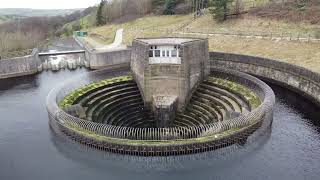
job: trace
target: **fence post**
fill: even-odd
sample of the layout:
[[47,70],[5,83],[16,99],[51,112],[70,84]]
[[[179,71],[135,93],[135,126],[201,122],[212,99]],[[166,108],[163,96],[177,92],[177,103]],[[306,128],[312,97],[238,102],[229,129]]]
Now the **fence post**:
[[292,33],[290,33],[289,41],[291,41],[292,37]]

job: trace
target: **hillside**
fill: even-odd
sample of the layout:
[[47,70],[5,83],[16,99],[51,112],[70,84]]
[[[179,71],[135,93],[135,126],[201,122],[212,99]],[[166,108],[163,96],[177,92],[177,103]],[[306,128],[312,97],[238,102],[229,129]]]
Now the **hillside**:
[[13,20],[17,19],[18,18],[23,18],[23,16],[15,15],[0,15],[0,24],[3,23]]
[[290,22],[302,22],[320,25],[320,1],[318,0],[299,0],[291,1],[287,0],[282,3],[274,3],[267,6],[257,8],[251,11],[250,14],[260,17],[271,19],[279,19],[284,20]]
[[[210,44],[210,50],[215,51],[238,53],[277,59],[306,67],[315,71],[320,72],[320,43],[282,40],[271,38],[274,36],[284,36],[289,35],[293,37],[301,36],[310,36],[314,37],[318,31],[318,25],[310,24],[302,22],[298,23],[289,22],[278,20],[261,18],[256,16],[246,15],[239,19],[231,19],[223,23],[219,23],[215,21],[207,14],[194,21],[191,14],[189,15],[159,16],[151,15],[136,19],[125,23],[117,24],[111,24],[99,27],[89,29],[89,38],[107,44],[112,42],[115,31],[120,28],[124,28],[124,44],[131,45],[133,38],[144,37],[175,36],[195,36],[209,38]],[[240,33],[257,34],[261,34],[272,35],[271,37],[267,36],[263,39],[234,36],[227,36],[223,34],[242,34]],[[220,32],[214,35],[207,35],[212,32]]]
[[19,8],[0,8],[0,16],[15,16],[26,17],[45,16],[54,16],[65,15],[70,14],[74,12],[83,9],[37,9]]

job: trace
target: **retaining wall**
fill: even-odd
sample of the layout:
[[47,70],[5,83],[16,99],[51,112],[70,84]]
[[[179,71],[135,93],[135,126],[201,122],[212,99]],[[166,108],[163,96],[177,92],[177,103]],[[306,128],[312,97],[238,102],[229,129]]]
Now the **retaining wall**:
[[119,49],[117,50],[100,52],[92,51],[87,51],[86,54],[86,59],[88,59],[90,63],[89,64],[91,69],[102,69],[106,67],[114,66],[116,67],[127,66],[130,64],[131,56],[131,49]]
[[251,74],[260,77],[265,78],[279,85],[287,87],[308,98],[316,104],[320,104],[320,74],[311,71],[305,68],[294,65],[265,58],[243,55],[226,53],[216,52],[210,52],[210,66],[236,70]]
[[120,48],[112,50],[100,51],[96,51],[92,49],[91,49],[82,43],[83,42],[77,38],[79,37],[74,37],[75,41],[82,47],[84,48],[86,52],[85,53],[86,61],[91,69],[102,69],[108,67],[127,67],[130,65],[131,57],[131,49],[127,48]]
[[38,53],[38,49],[34,49],[31,55],[26,56],[0,60],[0,79],[4,79],[6,78],[22,76],[26,75],[35,74],[38,72],[38,67],[41,63],[37,53]]

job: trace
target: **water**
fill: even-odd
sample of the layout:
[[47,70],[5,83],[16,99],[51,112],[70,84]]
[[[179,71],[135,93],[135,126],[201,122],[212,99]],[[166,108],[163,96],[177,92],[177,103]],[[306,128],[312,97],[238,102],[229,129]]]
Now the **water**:
[[45,179],[66,179],[70,180],[95,179],[173,179],[177,180],[202,179],[320,179],[320,141],[319,108],[315,108],[311,103],[302,103],[306,100],[293,93],[275,86],[272,88],[276,91],[277,101],[274,116],[273,129],[263,137],[255,144],[230,153],[226,150],[196,155],[164,158],[141,158],[116,155],[85,148],[81,145],[69,142],[62,137],[58,137],[53,134],[48,125],[48,119],[45,107],[45,99],[50,89],[70,77],[86,73],[86,69],[80,69],[73,71],[64,70],[57,72],[46,72],[33,76],[0,81],[0,180],[11,180],[22,179],[26,180]]

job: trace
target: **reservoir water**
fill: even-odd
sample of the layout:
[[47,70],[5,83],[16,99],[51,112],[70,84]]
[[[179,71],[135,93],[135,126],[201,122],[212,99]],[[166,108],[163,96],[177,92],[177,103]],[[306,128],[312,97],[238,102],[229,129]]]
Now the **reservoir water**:
[[320,178],[320,109],[298,95],[285,89],[272,85],[277,97],[272,130],[262,137],[254,144],[242,147],[237,150],[227,149],[218,151],[214,153],[208,153],[186,156],[159,158],[148,158],[117,155],[86,148],[81,145],[69,141],[63,137],[57,136],[50,130],[45,104],[46,96],[51,89],[68,78],[88,72],[84,69],[79,69],[74,71],[64,70],[57,72],[43,72],[37,75],[0,81],[0,180],[33,180],[40,179],[53,180],[57,179],[61,180],[108,179],[128,179],[132,180],[139,179],[167,179],[181,180],[196,179],[315,179]]

